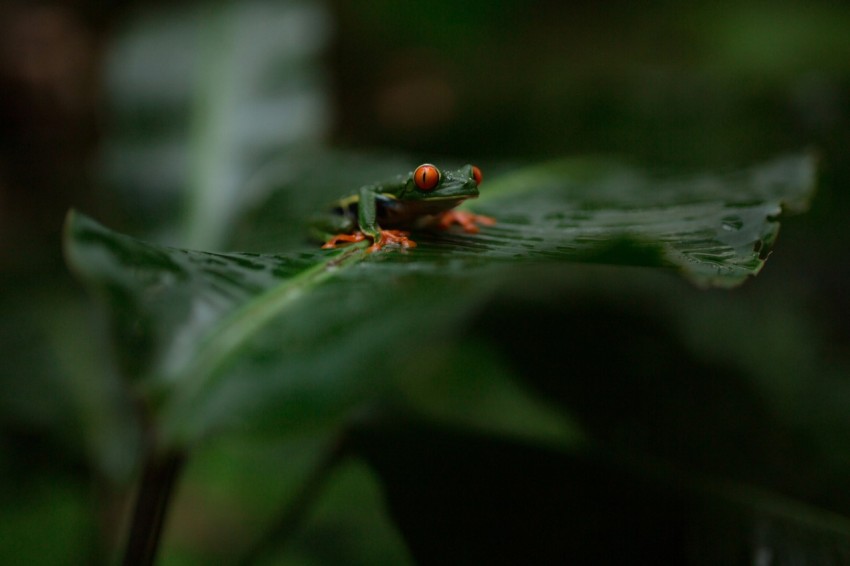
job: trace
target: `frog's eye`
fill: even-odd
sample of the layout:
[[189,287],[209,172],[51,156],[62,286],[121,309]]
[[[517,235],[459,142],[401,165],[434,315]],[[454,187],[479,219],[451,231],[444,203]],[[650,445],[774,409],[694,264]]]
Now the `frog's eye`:
[[476,185],[480,185],[483,179],[483,176],[481,170],[476,166],[472,166],[472,171],[474,182],[475,180]]
[[439,182],[441,177],[440,171],[434,166],[430,164],[423,164],[416,169],[413,176],[415,184],[419,189],[429,191],[435,188]]

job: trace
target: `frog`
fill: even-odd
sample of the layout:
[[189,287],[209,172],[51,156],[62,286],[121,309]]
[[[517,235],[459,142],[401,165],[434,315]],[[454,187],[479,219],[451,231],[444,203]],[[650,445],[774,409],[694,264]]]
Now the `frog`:
[[332,204],[328,213],[313,219],[311,226],[313,235],[323,241],[322,249],[330,249],[366,240],[372,241],[367,252],[375,252],[387,245],[403,249],[416,247],[416,242],[410,238],[411,230],[430,228],[447,230],[456,225],[467,233],[479,233],[479,226],[490,226],[496,223],[494,218],[465,211],[453,210],[467,199],[477,198],[483,177],[481,170],[476,166],[468,164],[454,171],[442,170],[430,163],[423,163],[406,175],[400,175],[393,181],[364,185],[355,193]]

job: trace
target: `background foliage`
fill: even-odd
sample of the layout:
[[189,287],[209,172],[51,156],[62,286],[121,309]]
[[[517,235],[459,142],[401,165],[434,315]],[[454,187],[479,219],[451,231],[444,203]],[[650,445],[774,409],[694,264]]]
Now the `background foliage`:
[[[397,277],[405,258],[369,266],[394,283],[387,294],[370,293],[352,276],[299,307],[314,340],[287,340],[293,362],[346,368],[347,380],[316,388],[310,380],[283,398],[249,380],[280,354],[272,338],[257,342],[234,370],[249,386],[224,388],[205,400],[191,439],[191,452],[170,510],[161,557],[165,564],[235,561],[250,554],[267,563],[356,563],[443,562],[448,558],[573,556],[598,561],[638,552],[701,563],[848,559],[848,342],[847,257],[842,237],[848,197],[850,130],[850,10],[836,3],[617,3],[594,7],[551,2],[440,2],[44,3],[4,2],[0,7],[0,204],[2,288],[0,399],[0,557],[12,563],[88,562],[115,555],[152,427],[139,402],[155,408],[162,389],[145,381],[153,365],[191,352],[192,325],[182,341],[145,342],[162,336],[120,308],[117,328],[66,273],[58,244],[65,211],[72,206],[152,246],[273,253],[303,247],[298,222],[332,196],[423,161],[476,162],[495,185],[525,164],[580,154],[616,154],[602,169],[636,171],[628,179],[694,179],[695,170],[735,191],[728,171],[813,147],[819,155],[819,193],[809,214],[784,220],[777,248],[761,275],[733,291],[704,291],[664,270],[567,263],[488,271],[466,284],[423,273]],[[167,329],[186,302],[160,303]],[[320,314],[343,295],[346,319]],[[233,256],[202,256],[224,274]],[[221,276],[221,297],[235,288]],[[518,197],[512,208],[535,203]]]

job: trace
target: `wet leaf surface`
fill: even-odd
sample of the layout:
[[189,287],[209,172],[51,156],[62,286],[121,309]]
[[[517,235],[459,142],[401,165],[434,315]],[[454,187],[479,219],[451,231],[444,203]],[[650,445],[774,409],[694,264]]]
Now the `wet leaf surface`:
[[[407,252],[390,249],[368,255],[361,245],[323,252],[316,244],[279,254],[217,253],[169,248],[136,240],[110,231],[84,216],[72,213],[67,224],[66,251],[73,270],[106,301],[123,370],[156,408],[165,437],[178,444],[189,443],[222,419],[239,418],[241,403],[258,403],[258,399],[287,397],[293,404],[293,415],[318,417],[335,413],[384,381],[381,370],[409,363],[415,356],[403,346],[413,328],[419,341],[433,334],[447,340],[455,326],[497,287],[515,263],[578,261],[677,268],[702,285],[736,285],[762,268],[764,252],[774,239],[780,207],[802,208],[811,191],[814,166],[811,157],[790,157],[726,177],[702,176],[684,180],[656,181],[632,169],[584,161],[561,162],[527,168],[494,181],[474,208],[498,218],[497,226],[483,228],[480,234],[419,234],[420,246]],[[311,411],[313,402],[328,409]]]

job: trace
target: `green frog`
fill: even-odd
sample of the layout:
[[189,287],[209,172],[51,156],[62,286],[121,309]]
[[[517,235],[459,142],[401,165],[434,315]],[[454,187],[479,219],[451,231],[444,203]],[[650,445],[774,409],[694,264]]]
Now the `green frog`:
[[395,181],[362,186],[357,193],[336,202],[328,214],[312,221],[312,232],[326,243],[322,247],[327,249],[368,239],[373,243],[367,250],[373,253],[389,243],[404,248],[416,247],[416,243],[409,238],[411,229],[431,227],[445,229],[458,224],[466,233],[478,233],[480,224],[487,226],[495,224],[494,218],[453,209],[466,200],[478,197],[482,174],[479,168],[468,164],[455,171],[442,171],[430,163],[421,165],[405,176],[399,175]]

